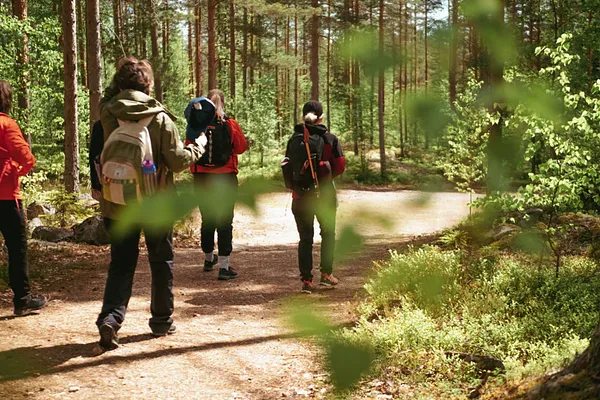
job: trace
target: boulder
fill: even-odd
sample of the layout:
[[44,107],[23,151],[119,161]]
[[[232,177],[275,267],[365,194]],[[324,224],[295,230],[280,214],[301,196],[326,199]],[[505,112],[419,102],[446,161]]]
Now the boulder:
[[94,208],[98,206],[99,204],[98,200],[94,199],[90,194],[86,193],[82,193],[78,195],[79,203],[87,207]]
[[87,219],[73,228],[74,233],[72,241],[79,243],[84,243],[98,245],[105,245],[110,243],[110,238],[108,233],[106,230],[101,216],[94,216]]
[[41,219],[36,217],[28,221],[27,227],[30,234],[31,236],[31,234],[36,228],[41,227],[44,225]]
[[55,243],[63,241],[69,241],[73,236],[73,229],[55,227],[39,226],[34,229],[32,235],[32,239],[49,242]]
[[56,213],[56,209],[51,205],[46,205],[40,204],[36,202],[32,202],[27,208],[26,213],[28,219],[32,220],[42,215],[53,215]]
[[498,226],[486,234],[486,238],[494,242],[498,241],[514,233],[520,232],[521,228],[518,226],[510,224],[503,224]]

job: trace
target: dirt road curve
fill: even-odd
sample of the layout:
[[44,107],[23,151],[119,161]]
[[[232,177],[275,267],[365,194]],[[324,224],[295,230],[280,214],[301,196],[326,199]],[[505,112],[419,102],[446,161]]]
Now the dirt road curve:
[[[242,275],[236,281],[218,282],[215,273],[201,272],[202,253],[195,249],[178,249],[176,256],[176,309],[174,317],[178,330],[177,335],[156,339],[150,337],[147,322],[149,315],[150,274],[144,251],[141,256],[127,319],[120,333],[121,348],[94,357],[97,335],[94,321],[100,306],[108,258],[107,248],[65,245],[49,248],[40,247],[32,251],[32,273],[37,276],[36,289],[51,296],[50,306],[40,315],[13,319],[6,292],[0,298],[0,399],[291,399],[323,396],[329,389],[321,367],[319,350],[309,341],[290,337],[291,331],[284,323],[282,306],[299,291],[296,264],[296,234],[287,194],[270,194],[260,200],[261,215],[257,217],[243,209],[237,211],[234,229],[236,246],[232,261]],[[420,192],[397,192],[340,191],[338,226],[351,221],[360,223],[360,231],[369,238],[367,249],[339,267],[336,273],[343,281],[338,289],[315,293],[316,307],[328,314],[331,320],[340,323],[350,321],[357,293],[364,283],[372,261],[386,258],[388,250],[405,241],[408,236],[430,233],[454,224],[468,214],[466,194],[440,193],[425,197]],[[357,216],[365,211],[381,213],[389,224],[389,230],[362,222]]]

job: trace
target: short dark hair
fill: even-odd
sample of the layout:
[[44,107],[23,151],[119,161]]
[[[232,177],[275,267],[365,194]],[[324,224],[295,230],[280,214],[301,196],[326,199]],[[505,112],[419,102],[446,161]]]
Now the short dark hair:
[[138,60],[134,58],[128,58],[122,62],[114,78],[117,85],[120,90],[137,90],[149,94],[154,82],[152,67],[149,61],[145,60]]
[[4,80],[0,80],[0,112],[7,114],[9,113],[12,107],[12,88],[8,82]]

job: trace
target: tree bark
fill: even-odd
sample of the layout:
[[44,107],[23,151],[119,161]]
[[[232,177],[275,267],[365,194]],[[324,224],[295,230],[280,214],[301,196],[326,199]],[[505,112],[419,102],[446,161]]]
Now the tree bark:
[[[489,104],[488,108],[491,114],[499,114],[500,116],[498,123],[490,123],[488,145],[488,182],[487,189],[489,193],[503,189],[503,175],[502,160],[504,156],[502,153],[503,149],[502,142],[502,129],[503,121],[501,104],[504,100],[494,95]],[[488,49],[487,59],[487,64],[489,67],[489,78],[488,86],[492,92],[504,82],[503,76],[504,70],[504,65],[495,55],[490,54]],[[504,24],[504,0],[501,0],[502,5],[497,15],[493,16],[499,25]]]
[[229,0],[229,11],[230,25],[229,29],[230,39],[230,58],[229,69],[230,97],[233,99],[236,95],[236,50],[235,46],[236,42],[235,29],[235,5],[234,0]]
[[[385,76],[384,71],[382,68],[379,72],[378,97],[379,113],[379,138],[380,160],[380,168],[381,176],[386,176],[386,163],[385,140],[384,124],[385,98],[385,91],[384,93],[385,85]],[[384,0],[379,0],[379,49],[380,57],[383,58],[384,52]]]
[[78,26],[78,33],[77,35],[78,43],[79,67],[81,82],[82,86],[88,88],[87,75],[86,61],[85,34],[85,27],[83,13],[82,0],[76,0],[76,6]]
[[327,45],[327,66],[326,89],[326,96],[327,118],[327,124],[328,128],[331,128],[331,100],[330,95],[331,73],[331,32],[332,28],[331,15],[331,0],[328,0],[327,5],[328,12],[327,15],[328,26]]
[[243,93],[245,97],[248,85],[248,37],[249,33],[248,26],[248,12],[246,7],[244,7],[243,18],[243,24],[244,30],[242,50],[242,67],[243,89]]
[[208,85],[208,91],[217,87],[216,70],[216,38],[215,21],[217,4],[217,0],[208,0],[208,12],[207,16],[208,20],[207,26],[208,38]]
[[196,89],[196,96],[198,97],[203,95],[204,84],[202,64],[202,49],[201,42],[202,38],[201,21],[201,6],[197,5],[195,8],[195,65]]
[[[299,110],[299,74],[298,67],[294,67],[294,74],[295,72],[294,81],[294,109],[293,118],[294,122],[301,120],[298,118]],[[298,45],[298,19],[297,10],[295,10],[294,21],[294,53],[297,60],[298,57],[299,50]]]
[[87,0],[86,9],[86,23],[87,63],[88,64],[87,77],[89,89],[90,129],[94,123],[100,119],[100,102],[102,94],[102,78],[101,55],[100,11],[99,4],[100,0]]
[[64,43],[63,47],[64,63],[64,110],[65,136],[64,143],[65,163],[64,182],[66,191],[70,193],[79,192],[79,167],[78,124],[77,93],[77,62],[76,23],[76,13],[75,0],[63,0],[63,31]]
[[319,99],[319,48],[320,26],[320,15],[316,12],[319,12],[319,0],[311,0],[311,4],[314,14],[312,17],[311,30],[311,46],[310,53],[311,57],[310,64],[310,76],[312,84],[311,99],[318,101]]
[[151,28],[151,48],[154,77],[154,83],[155,97],[159,102],[163,102],[163,92],[161,78],[161,59],[159,50],[158,35],[158,22],[156,6],[156,0],[150,0]]
[[454,104],[456,100],[457,88],[457,59],[458,53],[458,33],[459,29],[458,22],[458,14],[459,0],[452,0],[451,11],[451,25],[452,29],[451,34],[451,38],[449,68],[449,99],[451,108],[454,109]]
[[[31,142],[31,139],[28,133],[29,113],[30,109],[29,90],[29,74],[28,70],[29,58],[29,41],[28,37],[25,33],[22,38],[23,44],[23,49],[18,52],[17,56],[18,60],[19,76],[18,105],[18,109],[16,115],[21,124],[21,128],[28,141]],[[27,18],[27,0],[12,0],[12,7],[13,15],[21,21],[25,21]]]

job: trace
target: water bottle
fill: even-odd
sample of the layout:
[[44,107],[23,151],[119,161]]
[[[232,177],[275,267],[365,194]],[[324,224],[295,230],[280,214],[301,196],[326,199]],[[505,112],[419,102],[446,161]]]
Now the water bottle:
[[146,195],[150,195],[155,193],[157,184],[156,167],[152,160],[144,160],[142,166],[142,170],[144,185],[144,191]]

